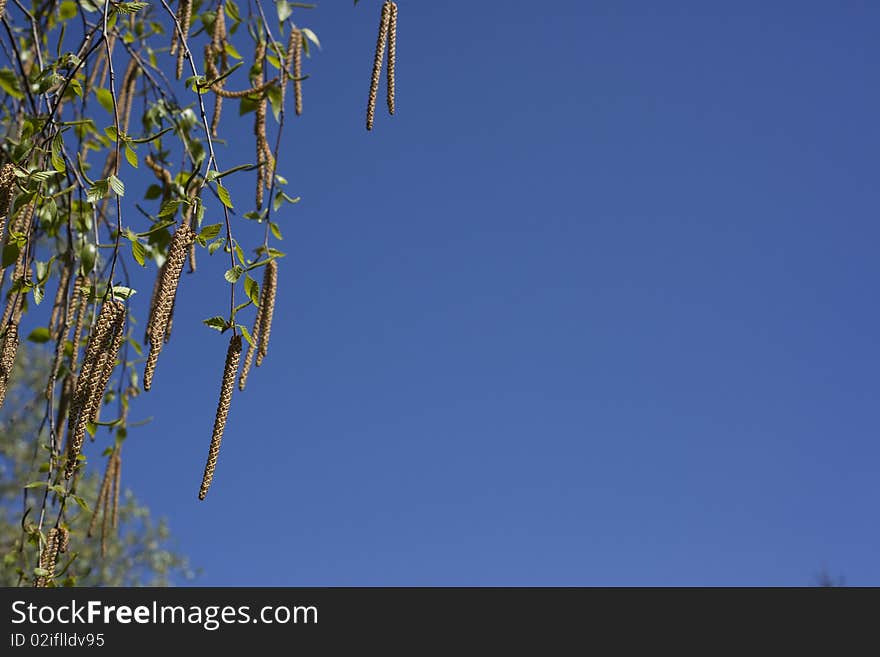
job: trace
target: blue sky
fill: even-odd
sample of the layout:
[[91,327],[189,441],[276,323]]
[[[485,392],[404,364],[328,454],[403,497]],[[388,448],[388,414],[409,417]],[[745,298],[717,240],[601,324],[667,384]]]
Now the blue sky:
[[[199,323],[226,307],[222,254],[201,256],[201,270],[180,287],[173,340],[162,354],[153,390],[135,403],[131,420],[155,415],[154,423],[129,433],[124,483],[170,522],[182,550],[203,570],[203,585],[809,585],[822,567],[854,584],[880,585],[880,530],[877,525],[880,322],[874,291],[880,273],[876,153],[880,150],[880,91],[875,85],[880,8],[869,2],[698,2],[596,1],[441,3],[400,0],[397,117],[380,111],[372,134],[362,124],[380,2],[367,2],[327,2],[297,20],[318,32],[324,49],[306,62],[305,113],[287,131],[281,167],[302,203],[283,211],[279,296],[269,358],[235,397],[215,479],[206,503],[197,501],[227,340]],[[251,123],[229,112],[222,121],[231,142],[217,153],[223,169],[245,161],[252,148]],[[233,198],[252,198],[252,181],[243,178],[232,185]]]

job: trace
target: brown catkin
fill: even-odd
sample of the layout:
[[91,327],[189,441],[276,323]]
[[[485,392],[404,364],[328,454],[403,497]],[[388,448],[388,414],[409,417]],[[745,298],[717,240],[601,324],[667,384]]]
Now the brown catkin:
[[172,305],[171,309],[168,315],[168,319],[165,328],[163,343],[167,345],[170,341],[173,326],[174,312],[176,305],[176,298]]
[[48,532],[45,545],[40,556],[40,567],[48,573],[36,578],[34,584],[35,587],[47,587],[54,579],[54,573],[60,546],[60,533],[59,529],[53,527]]
[[368,131],[372,130],[374,122],[375,109],[384,51],[387,39],[390,17],[390,7],[388,2],[383,4],[374,58],[369,95],[368,99],[366,127]]
[[7,1],[8,0],[0,0],[0,19],[1,19],[5,16],[5,12]]
[[129,129],[131,112],[133,107],[133,102],[136,90],[136,83],[139,70],[136,58],[131,57],[122,79],[122,83],[120,89],[120,94],[121,98],[119,102],[120,110],[120,127],[123,133],[128,134]]
[[70,532],[68,528],[64,527],[60,527],[58,537],[58,553],[66,553],[69,548]]
[[[151,317],[155,311],[156,300],[157,300],[165,265],[167,260],[158,270],[154,282],[154,284],[150,300],[149,311],[148,317]],[[148,321],[145,330],[144,342],[149,344],[150,328],[150,322]]]
[[303,47],[302,38],[302,33],[298,30],[294,30],[296,37],[293,47],[292,58],[294,82],[294,89],[295,111],[297,116],[301,115],[303,110],[302,91],[302,53]]
[[113,478],[112,521],[112,528],[118,529],[119,505],[121,474],[121,446],[117,446],[114,454],[115,460]]
[[192,228],[186,223],[180,224],[172,237],[166,262],[161,273],[161,278],[155,303],[148,322],[148,334],[150,349],[145,368],[143,382],[145,390],[150,390],[158,358],[163,345],[170,315],[175,301],[178,285],[184,264],[187,258],[188,248],[193,239]]
[[242,346],[242,339],[241,335],[236,334],[231,336],[226,356],[220,393],[209,451],[202,482],[198,496],[201,501],[205,499],[213,478],[222,439],[228,416],[233,390],[234,381],[237,374]]
[[72,264],[69,259],[65,259],[60,271],[58,288],[57,288],[49,323],[49,332],[51,337],[57,339],[57,334],[64,326],[64,317],[66,317],[67,296]]
[[[236,91],[230,91],[215,85],[212,89],[219,97],[234,99],[262,94],[279,81],[278,75],[266,82],[262,82],[250,88]],[[264,112],[265,115],[265,107]]]
[[103,501],[100,546],[100,552],[102,559],[106,557],[107,547],[108,528],[110,517],[110,496],[108,492]]
[[88,310],[89,294],[89,290],[86,285],[86,279],[80,275],[75,283],[74,288],[74,298],[72,303],[76,301],[76,312],[73,337],[72,342],[73,348],[70,363],[70,371],[75,372],[78,365],[79,351],[82,338],[85,317]]
[[2,243],[3,233],[8,213],[13,199],[15,188],[15,167],[11,164],[5,164],[0,170],[0,243]]
[[[266,129],[267,103],[266,95],[261,95],[256,104],[255,115],[254,132],[256,139],[256,154],[258,163],[264,156],[267,144]],[[264,86],[263,61],[265,54],[265,43],[261,41],[256,44],[254,57],[256,72],[254,83],[256,89]],[[266,178],[268,163],[258,165],[255,198],[255,204],[258,209],[262,206],[264,194],[264,184],[268,183]]]
[[[8,297],[7,303],[0,321],[0,327],[6,326],[10,320],[17,322],[20,318],[21,312],[26,294],[23,289],[19,289]],[[35,202],[31,201],[16,214],[13,221],[10,225],[10,232],[30,234],[33,228],[33,221]],[[28,249],[21,249],[18,254],[13,271],[12,284],[14,286],[24,282],[27,276],[28,270],[26,259]],[[0,281],[4,271],[0,264]]]
[[267,354],[275,303],[277,286],[277,261],[273,259],[268,262],[265,268],[261,293],[261,328],[259,338],[255,338],[258,342],[258,347],[255,366],[260,367]]
[[[197,198],[200,186],[194,182],[188,193],[188,197],[191,203],[188,208],[186,215],[186,220],[195,236],[196,229],[194,222],[196,221],[194,200]],[[194,238],[189,245],[188,253],[189,273],[195,273],[197,268],[196,253],[196,243]],[[170,336],[170,325],[171,321],[169,318],[169,329],[166,333],[165,343],[167,343]],[[173,315],[173,306],[172,308],[172,317]]]
[[62,447],[61,443],[64,435],[70,401],[73,391],[73,377],[69,374],[64,377],[61,387],[61,394],[59,402],[55,429],[56,433],[55,450],[60,454]]
[[70,422],[72,430],[68,446],[68,458],[64,476],[69,479],[76,467],[76,460],[82,448],[87,423],[95,421],[109,379],[115,366],[117,354],[122,341],[126,311],[125,305],[121,302],[112,299],[104,302],[92,331],[70,409]]
[[191,0],[180,0],[177,18],[182,36],[183,42],[179,43],[180,39],[175,28],[173,32],[171,54],[177,54],[176,69],[176,78],[179,79],[182,77],[185,54],[187,49],[185,41],[188,35],[191,23],[192,9],[192,4]]
[[395,111],[395,79],[396,57],[397,21],[397,14],[398,8],[396,3],[390,2],[390,7],[388,41],[387,80],[387,103],[389,114],[394,115]]
[[6,397],[15,360],[19,344],[19,333],[17,324],[11,322],[6,329],[2,342],[2,348],[0,348],[0,407],[2,407]]
[[94,505],[92,514],[86,535],[88,537],[92,537],[105,500],[109,494],[113,476],[112,463],[113,465],[113,455],[111,454],[106,466],[97,498]]
[[77,278],[74,284],[74,293],[72,299],[68,299],[67,291],[72,265],[69,261],[62,270],[61,278],[53,312],[53,318],[57,309],[60,320],[56,320],[57,326],[54,332],[50,322],[50,329],[51,337],[56,341],[54,358],[47,384],[46,394],[47,399],[52,399],[52,395],[63,358],[67,335],[71,324],[73,315],[72,310],[80,292],[78,287],[81,283],[81,278]]
[[257,346],[262,325],[262,321],[263,303],[258,306],[251,336],[254,343],[249,345],[245,358],[238,386],[240,391],[244,391],[252,364],[257,350]]

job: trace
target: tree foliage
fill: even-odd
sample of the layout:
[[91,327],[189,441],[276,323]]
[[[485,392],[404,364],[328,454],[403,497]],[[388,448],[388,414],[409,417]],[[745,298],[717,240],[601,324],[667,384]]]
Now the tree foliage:
[[[19,548],[8,553],[22,583],[49,585],[71,582],[61,564],[69,538],[82,556],[86,516],[105,537],[105,559],[77,559],[90,564],[93,581],[109,582],[108,568],[126,558],[106,546],[108,531],[144,516],[130,497],[120,502],[123,445],[129,434],[128,410],[162,371],[161,350],[171,337],[177,293],[201,257],[216,255],[227,262],[221,286],[228,286],[228,302],[203,324],[230,337],[208,462],[198,496],[204,500],[212,480],[236,378],[243,391],[254,355],[257,367],[266,359],[281,266],[279,208],[297,203],[279,169],[286,122],[303,113],[304,60],[320,43],[316,34],[298,21],[315,5],[277,0],[267,11],[258,0],[179,0],[176,4],[107,0],[0,0],[6,65],[0,66],[0,113],[4,140],[0,153],[0,285],[4,309],[0,323],[0,406],[12,391],[24,341],[46,344],[49,356],[44,380],[24,387],[38,392],[26,406],[40,417],[36,427],[15,424],[3,452],[12,464],[13,487],[25,485]],[[381,55],[388,48],[388,108],[394,113],[394,72],[397,5],[387,0],[383,5],[368,107],[368,130],[372,125]],[[252,127],[251,153],[220,151],[226,130],[242,134],[241,125]],[[82,449],[87,437],[106,441],[102,463],[88,464]],[[232,176],[253,178],[253,198],[233,198],[228,183]],[[134,290],[135,268],[153,270],[153,290]],[[137,292],[150,299],[149,312],[138,321],[130,298]],[[139,540],[161,537],[162,527],[143,523]],[[35,456],[18,463],[28,431]],[[245,244],[249,224],[258,226],[261,239]]]
[[[43,445],[47,437],[45,428],[40,432],[40,412],[33,402],[45,381],[45,373],[50,363],[50,355],[36,347],[30,347],[20,361],[15,373],[17,383],[10,391],[10,397],[0,416],[0,552],[3,560],[0,570],[0,587],[31,583],[31,574],[27,569],[28,557],[36,554],[38,538],[35,531],[37,520],[32,514],[39,508],[43,489],[25,489],[26,484],[38,478],[40,468],[47,463],[46,451],[35,447],[35,435]],[[91,538],[84,537],[93,514],[75,504],[64,517],[74,539],[70,550],[60,556],[56,571],[58,585],[115,586],[164,586],[191,580],[195,575],[186,558],[174,550],[167,522],[153,519],[148,508],[138,501],[130,490],[122,490],[117,528],[108,527],[102,542],[101,527],[96,528]],[[96,500],[101,480],[100,472],[93,470],[80,479],[77,493],[86,500]],[[22,531],[22,507],[32,509],[23,520],[26,531]]]

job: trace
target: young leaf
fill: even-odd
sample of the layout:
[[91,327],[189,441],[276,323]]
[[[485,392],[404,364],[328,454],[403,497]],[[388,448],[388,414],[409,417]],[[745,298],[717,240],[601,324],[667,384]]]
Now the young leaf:
[[229,194],[228,189],[218,184],[218,195],[222,203],[229,209],[233,209],[232,201]]
[[245,275],[244,289],[247,296],[253,302],[255,306],[259,306],[259,299],[260,293],[259,284],[252,278],[248,275]]
[[98,88],[95,92],[97,100],[106,111],[112,115],[114,112],[112,93],[107,88]]
[[222,332],[228,328],[228,324],[226,319],[221,316],[215,316],[202,321],[207,326]]
[[239,265],[235,265],[234,267],[226,271],[224,275],[225,279],[230,283],[234,284],[240,277],[245,270]]
[[116,176],[111,174],[107,181],[109,185],[118,196],[124,196],[125,190],[123,182]]
[[137,263],[141,266],[145,266],[145,261],[147,253],[145,246],[136,238],[131,240],[132,255]]
[[37,343],[44,343],[50,341],[50,333],[48,328],[44,327],[39,327],[34,329],[29,335],[27,339],[32,342]]
[[221,230],[222,224],[220,223],[208,225],[203,227],[198,236],[206,242],[212,240],[218,236]]

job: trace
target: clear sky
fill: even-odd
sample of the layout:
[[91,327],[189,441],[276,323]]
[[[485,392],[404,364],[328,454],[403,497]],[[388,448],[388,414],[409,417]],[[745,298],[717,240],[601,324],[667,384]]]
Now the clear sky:
[[[222,253],[201,256],[201,270],[181,284],[172,342],[163,352],[153,390],[134,404],[131,421],[155,415],[154,423],[129,433],[124,482],[169,522],[182,550],[203,570],[202,585],[810,585],[823,566],[851,584],[880,585],[878,360],[880,356],[878,180],[880,93],[877,82],[879,5],[869,2],[575,0],[449,3],[399,0],[398,116],[378,112],[374,133],[365,133],[363,119],[380,2],[323,1],[317,10],[294,15],[318,33],[324,49],[306,62],[305,113],[288,127],[281,166],[301,204],[284,210],[278,305],[268,360],[235,398],[213,486],[205,503],[197,500],[227,341],[200,323],[226,308]],[[252,147],[251,116],[238,121],[233,109],[222,120],[230,142],[218,152],[221,169],[246,161]],[[233,198],[252,198],[252,180],[243,178],[232,186]]]

